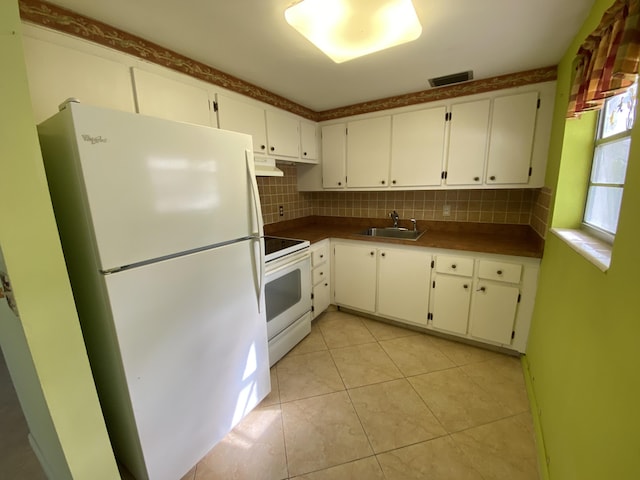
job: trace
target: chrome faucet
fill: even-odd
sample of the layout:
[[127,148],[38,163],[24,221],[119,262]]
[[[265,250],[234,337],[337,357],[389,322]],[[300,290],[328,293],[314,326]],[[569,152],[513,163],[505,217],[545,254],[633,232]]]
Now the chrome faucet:
[[413,231],[417,231],[417,223],[416,219],[412,218],[410,220],[412,224],[413,230]]
[[390,217],[393,221],[393,227],[396,228],[398,227],[399,216],[395,210],[389,214]]

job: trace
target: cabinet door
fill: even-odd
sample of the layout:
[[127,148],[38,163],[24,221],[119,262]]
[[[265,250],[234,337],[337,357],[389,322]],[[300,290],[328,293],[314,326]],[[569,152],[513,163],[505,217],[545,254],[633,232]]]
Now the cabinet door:
[[499,97],[494,100],[489,142],[486,184],[526,184],[529,179],[529,170],[531,159],[537,111],[538,92],[527,92],[522,94]]
[[138,113],[162,118],[208,126],[212,126],[211,123],[208,92],[203,88],[178,81],[136,68],[132,68],[137,108]]
[[255,105],[233,99],[229,97],[217,94],[218,112],[218,124],[221,129],[239,132],[248,134],[252,136],[254,152],[259,153],[263,155],[267,155],[267,143],[265,117],[265,113],[263,109]]
[[387,248],[381,248],[378,252],[378,314],[425,326],[427,322],[431,269],[431,256],[420,250],[410,250]]
[[334,270],[333,275],[336,304],[354,308],[373,313],[375,309],[376,291],[376,249],[368,246],[337,244],[334,247]]
[[510,344],[516,312],[519,293],[519,289],[514,286],[496,284],[480,280],[476,285],[471,306],[470,321],[470,334],[474,337],[503,344]]
[[344,188],[346,185],[346,124],[335,124],[322,127],[322,184],[324,188]]
[[330,283],[328,278],[313,287],[313,302],[312,300],[313,309],[312,318],[315,318],[323,312],[329,307],[330,303]]
[[390,154],[391,126],[391,116],[385,116],[351,122],[347,126],[347,181],[349,187],[388,187]]
[[300,122],[301,152],[300,156],[301,160],[311,160],[316,161],[318,158],[318,147],[317,124],[310,122],[302,121]]
[[29,89],[36,123],[39,123],[58,112],[58,107],[66,98],[75,97],[86,104],[130,112],[135,112],[134,99],[129,68],[120,63],[37,39],[25,36],[23,40],[25,64],[27,69]]
[[451,114],[447,162],[447,170],[446,185],[482,185],[483,175],[486,154],[489,119],[490,99],[452,105]]
[[266,110],[267,130],[267,136],[269,148],[269,155],[277,157],[292,157],[299,158],[299,150],[300,140],[298,119],[293,116],[271,110]]
[[441,107],[394,115],[392,119],[391,168],[391,186],[401,187],[406,186],[433,186],[441,184],[441,175],[443,168],[445,121],[446,107]]
[[442,275],[436,275],[434,279],[431,303],[431,312],[433,317],[432,326],[435,328],[462,335],[466,335],[467,333],[472,284],[472,279],[465,277]]

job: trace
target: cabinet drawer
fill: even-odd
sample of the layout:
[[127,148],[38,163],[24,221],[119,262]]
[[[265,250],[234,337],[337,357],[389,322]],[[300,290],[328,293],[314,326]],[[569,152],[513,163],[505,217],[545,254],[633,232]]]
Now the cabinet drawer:
[[443,255],[438,255],[436,259],[436,272],[471,277],[473,274],[473,269],[474,261],[472,258]]
[[321,266],[313,269],[312,274],[313,281],[313,285],[316,285],[323,280],[327,279],[328,277],[328,271],[325,264],[325,266]]
[[314,249],[311,253],[312,267],[315,267],[323,263],[327,260],[328,256],[328,249],[326,245],[324,245]]
[[520,283],[522,265],[509,263],[484,260],[479,260],[479,272],[478,274],[479,278],[505,282],[510,283]]

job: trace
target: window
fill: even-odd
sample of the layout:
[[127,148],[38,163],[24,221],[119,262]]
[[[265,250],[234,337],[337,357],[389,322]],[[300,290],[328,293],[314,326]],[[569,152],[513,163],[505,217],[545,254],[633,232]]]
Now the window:
[[631,141],[631,131],[635,119],[637,83],[621,94],[608,98],[599,114],[598,126],[596,134],[595,147],[583,221],[586,228],[608,241],[612,242],[616,232],[623,192]]

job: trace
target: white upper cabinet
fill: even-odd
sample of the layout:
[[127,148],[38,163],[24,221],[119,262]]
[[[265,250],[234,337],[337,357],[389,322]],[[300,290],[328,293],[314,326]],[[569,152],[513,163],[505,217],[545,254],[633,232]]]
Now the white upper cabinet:
[[[430,108],[405,107],[394,109],[391,116],[381,112],[369,114],[366,118],[346,119],[342,122],[348,126],[346,157],[346,169],[347,189],[362,190],[396,189],[413,190],[474,188],[538,188],[543,186],[550,138],[556,82],[546,82],[535,85],[473,95],[465,99],[458,98],[438,101]],[[313,182],[312,175],[305,175],[304,190],[320,189],[320,180]],[[321,188],[337,188],[325,182]],[[328,158],[323,149],[322,163]]]
[[490,106],[490,99],[486,99],[471,102],[454,104],[451,108],[449,126],[449,139],[446,172],[446,184],[458,186],[482,185],[487,146]]
[[209,95],[207,90],[190,84],[178,81],[143,70],[136,68],[132,68],[132,72],[138,113],[151,116],[172,120],[208,126],[213,126],[211,120],[209,102]]
[[322,186],[326,189],[345,188],[346,184],[346,124],[334,124],[322,127],[322,163],[321,167],[322,173]]
[[51,43],[24,35],[23,40],[25,61],[28,75],[30,93],[36,122],[39,123],[58,112],[58,106],[68,98],[75,97],[85,104],[131,112],[135,111],[129,66],[94,55]]
[[227,95],[217,95],[218,124],[220,128],[249,134],[253,137],[254,152],[263,156],[294,161],[298,161],[300,157],[300,122],[297,116],[283,112],[268,109],[266,110],[259,104],[248,101],[238,100]]
[[357,188],[366,187],[387,187],[389,183],[389,171],[391,136],[391,116],[384,116],[349,122],[347,126],[347,183],[349,187]]
[[536,120],[538,99],[538,92],[528,92],[522,94],[499,97],[494,99],[493,106],[488,154],[486,184],[528,184]]
[[266,110],[266,116],[268,147],[268,154],[277,158],[284,157],[290,157],[299,158],[300,144],[299,121],[296,117],[272,110]]
[[301,142],[300,161],[308,161],[312,163],[317,163],[318,157],[318,128],[317,123],[305,121],[300,121],[300,136]]
[[219,128],[248,134],[252,136],[254,152],[264,155],[267,155],[267,139],[264,109],[256,105],[246,102],[240,101],[224,95],[217,94],[218,113],[217,111]]
[[393,115],[392,120],[391,155],[391,187],[401,187],[436,186],[441,185],[441,177],[443,166],[446,107],[441,107],[415,111]]

